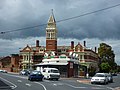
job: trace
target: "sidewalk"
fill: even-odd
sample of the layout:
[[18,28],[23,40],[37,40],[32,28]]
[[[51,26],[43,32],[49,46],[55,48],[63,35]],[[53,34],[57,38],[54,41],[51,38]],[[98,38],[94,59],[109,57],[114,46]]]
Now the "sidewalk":
[[88,78],[84,77],[78,77],[78,80],[77,81],[81,83],[84,83],[89,84],[91,79],[91,77]]
[[83,83],[90,84],[90,79],[81,79],[76,81],[79,81],[77,82]]

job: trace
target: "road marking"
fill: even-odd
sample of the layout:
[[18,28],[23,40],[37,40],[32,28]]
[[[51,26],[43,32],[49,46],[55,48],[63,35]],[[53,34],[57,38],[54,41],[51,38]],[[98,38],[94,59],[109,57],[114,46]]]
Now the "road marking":
[[104,89],[106,88],[95,87],[91,87],[91,88],[96,90],[100,89]]
[[57,86],[57,84],[53,84],[53,86]]
[[30,87],[32,85],[27,83],[25,85]]
[[18,86],[13,83],[1,77],[0,78],[0,79],[4,80],[4,81],[9,83],[13,85],[9,87],[13,88],[12,89],[18,88],[16,87]]
[[4,74],[8,76],[16,77],[24,79],[27,79],[27,77],[19,76],[14,75]]
[[17,80],[19,82],[23,82],[21,80]]
[[70,84],[65,83],[66,85],[71,87],[74,88],[87,88],[85,87],[77,87]]
[[33,82],[38,84],[40,85],[45,89],[43,90],[47,90],[45,86],[42,84],[38,82]]

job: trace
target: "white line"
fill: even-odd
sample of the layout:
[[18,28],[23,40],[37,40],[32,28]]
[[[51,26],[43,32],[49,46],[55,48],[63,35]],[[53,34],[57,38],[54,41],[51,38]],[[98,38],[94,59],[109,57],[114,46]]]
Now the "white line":
[[20,80],[18,80],[18,82],[23,82]]
[[25,85],[27,86],[31,86],[31,84],[26,83]]
[[11,85],[12,89],[15,89],[17,86],[13,83],[1,77],[0,78],[0,79],[4,80],[4,81],[9,83],[13,85],[12,87]]
[[70,84],[65,83],[66,85],[71,87],[74,88],[87,88],[85,87],[77,87]]
[[45,86],[42,84],[38,82],[33,82],[38,84],[40,85],[45,89],[43,90],[47,90]]

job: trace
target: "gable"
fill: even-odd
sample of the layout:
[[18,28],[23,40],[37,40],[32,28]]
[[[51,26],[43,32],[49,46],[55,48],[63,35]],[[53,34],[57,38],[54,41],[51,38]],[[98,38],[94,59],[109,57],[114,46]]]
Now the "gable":
[[28,46],[28,44],[25,48],[24,47],[22,51],[21,49],[21,52],[25,52],[32,51],[31,47]]

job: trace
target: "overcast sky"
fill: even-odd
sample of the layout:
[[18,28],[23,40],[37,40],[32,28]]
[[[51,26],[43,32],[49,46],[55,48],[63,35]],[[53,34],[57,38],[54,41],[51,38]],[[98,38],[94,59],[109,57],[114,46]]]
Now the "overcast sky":
[[[46,25],[38,27],[20,30],[20,31],[9,32],[7,31],[11,31],[23,28],[30,27],[38,25],[46,24],[51,13],[51,9],[53,9],[54,14],[56,21],[57,21],[80,15],[98,10],[115,5],[120,4],[120,0],[0,0],[0,32],[6,32],[8,32],[4,34],[0,34],[0,56],[4,56],[9,55],[13,53],[17,53],[19,52],[19,48],[23,48],[28,44],[34,47],[36,39],[40,40],[40,45],[44,46],[46,45],[45,36],[45,31]],[[58,45],[70,45],[71,40],[74,40],[76,45],[79,41],[82,45],[85,39],[87,43],[87,47],[90,47],[94,49],[95,46],[99,47],[99,44],[104,42],[112,47],[114,52],[116,55],[115,59],[116,63],[120,65],[120,59],[119,61],[120,55],[120,6],[118,6],[113,8],[99,12],[84,16],[74,19],[58,23],[57,22],[58,34]]]

